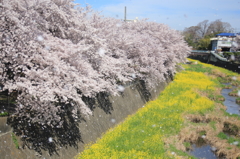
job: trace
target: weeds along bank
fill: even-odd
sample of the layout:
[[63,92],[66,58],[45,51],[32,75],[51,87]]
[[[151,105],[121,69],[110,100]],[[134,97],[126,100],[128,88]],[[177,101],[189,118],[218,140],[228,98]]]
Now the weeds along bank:
[[240,153],[239,145],[235,145],[223,138],[219,137],[225,130],[227,126],[230,131],[235,131],[235,141],[239,140],[240,128],[240,118],[225,112],[225,107],[221,104],[222,98],[219,91],[224,87],[219,83],[225,81],[239,84],[240,78],[238,74],[216,67],[191,60],[191,64],[182,66],[186,69],[175,75],[174,81],[169,84],[156,100],[148,102],[144,107],[139,109],[137,113],[129,117],[123,122],[114,128],[107,131],[102,137],[98,139],[96,143],[89,144],[82,153],[75,158],[117,158],[115,159],[124,158],[172,158],[193,158],[186,153],[191,143],[195,143],[204,134],[204,140],[216,148],[216,154],[230,158],[235,158],[240,157]]

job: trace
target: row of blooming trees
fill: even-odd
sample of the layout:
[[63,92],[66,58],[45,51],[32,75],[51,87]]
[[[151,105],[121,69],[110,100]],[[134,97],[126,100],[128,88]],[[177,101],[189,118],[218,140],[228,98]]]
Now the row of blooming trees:
[[[68,111],[73,118],[78,119],[80,114],[90,115],[91,111],[87,105],[83,102],[82,97],[87,97],[94,98],[99,92],[107,92],[113,95],[117,95],[119,90],[117,83],[123,83],[134,80],[136,78],[143,80],[151,87],[157,80],[164,80],[167,74],[171,74],[175,72],[175,65],[180,62],[184,61],[190,49],[184,41],[182,36],[178,31],[172,30],[166,25],[142,20],[135,23],[126,23],[120,20],[104,17],[92,11],[90,7],[82,8],[76,8],[75,4],[70,0],[0,0],[0,83],[4,86],[2,91],[8,91],[9,94],[17,94],[16,104],[17,110],[9,118],[18,122],[15,128],[16,130],[21,129],[21,124],[26,123],[57,128],[63,128],[62,115]],[[17,131],[23,135],[29,133],[21,130]],[[69,106],[66,111],[65,106]]]

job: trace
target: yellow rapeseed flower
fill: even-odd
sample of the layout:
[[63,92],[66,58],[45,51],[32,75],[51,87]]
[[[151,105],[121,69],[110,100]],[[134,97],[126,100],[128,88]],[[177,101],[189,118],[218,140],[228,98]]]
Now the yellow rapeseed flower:
[[[181,128],[184,121],[182,114],[189,112],[196,112],[208,109],[214,107],[214,102],[205,97],[201,96],[196,90],[204,91],[209,90],[214,90],[216,86],[213,80],[203,73],[190,71],[183,71],[175,75],[174,80],[165,89],[156,100],[146,103],[144,107],[139,109],[135,115],[128,116],[123,123],[121,123],[113,129],[109,129],[95,144],[93,144],[80,154],[76,158],[93,159],[132,159],[137,158],[135,159],[173,158],[182,158],[174,152],[171,152],[165,149],[163,140],[170,135],[177,135]],[[210,65],[204,64],[204,67],[213,67]]]

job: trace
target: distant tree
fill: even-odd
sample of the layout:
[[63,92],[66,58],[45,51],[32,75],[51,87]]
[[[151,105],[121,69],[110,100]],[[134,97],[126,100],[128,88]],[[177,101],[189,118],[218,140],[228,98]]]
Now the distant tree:
[[209,28],[208,26],[207,32],[208,34],[215,33],[228,32],[232,32],[233,30],[233,29],[229,23],[227,22],[223,22],[219,19],[216,20],[210,23]]
[[230,24],[226,22],[223,22],[219,19],[209,23],[209,21],[207,20],[205,20],[197,24],[197,26],[192,26],[188,28],[185,28],[183,32],[184,38],[184,39],[188,44],[190,46],[194,49],[201,49],[205,50],[207,49],[211,49],[210,44],[210,38],[214,37],[215,35],[220,33],[223,32],[232,32],[233,29],[232,28]]
[[197,48],[199,50],[211,50],[211,42],[209,38],[203,38],[199,40]]
[[198,39],[199,41],[200,37],[198,33],[198,32],[200,28],[199,26],[192,26],[188,28],[185,28],[183,32],[185,42],[186,41],[190,47],[191,45],[193,49],[196,49],[197,47]]
[[200,28],[197,30],[197,32],[202,39],[207,33],[207,31],[209,27],[209,20],[205,20],[201,22],[196,25]]
[[203,37],[203,38],[199,40],[197,48],[199,50],[211,50],[212,49],[211,40],[210,39],[214,37],[215,37],[216,33],[211,33],[213,34],[208,34]]

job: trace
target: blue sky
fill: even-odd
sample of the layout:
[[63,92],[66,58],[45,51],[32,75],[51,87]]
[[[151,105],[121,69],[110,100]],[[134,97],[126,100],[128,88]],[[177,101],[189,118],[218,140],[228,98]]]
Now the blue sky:
[[194,26],[201,22],[205,20],[213,21],[221,18],[222,22],[226,22],[230,23],[233,28],[240,32],[240,0],[106,0],[102,1],[98,0],[76,0],[73,2],[81,4],[84,7],[86,3],[90,5],[93,9],[97,11],[101,11],[101,14],[107,17],[113,17],[119,19],[124,19],[124,7],[127,6],[127,19],[134,19],[137,17],[140,19],[148,18],[150,21],[154,21],[159,23],[163,23],[169,26],[173,29],[182,30],[187,27]]

